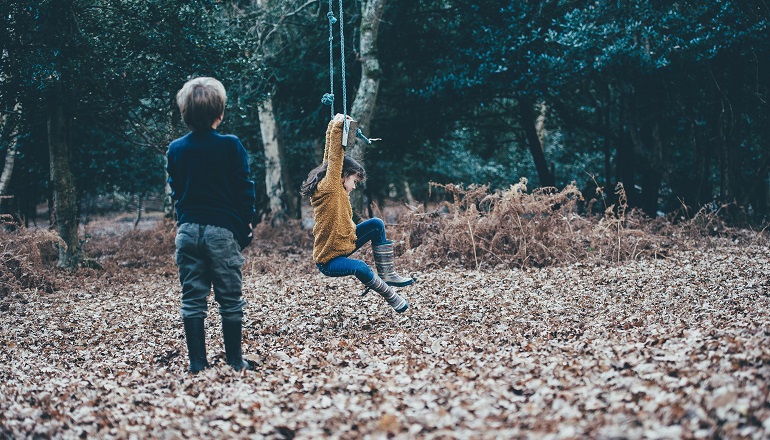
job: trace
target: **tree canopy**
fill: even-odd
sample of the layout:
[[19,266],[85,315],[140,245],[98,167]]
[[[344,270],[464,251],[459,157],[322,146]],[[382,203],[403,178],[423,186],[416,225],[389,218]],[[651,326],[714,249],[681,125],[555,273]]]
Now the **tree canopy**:
[[[588,193],[595,184],[610,188],[621,182],[628,192],[630,204],[654,215],[688,207],[691,211],[711,202],[735,204],[747,219],[762,220],[770,208],[768,169],[770,162],[768,5],[763,1],[701,3],[636,0],[624,2],[426,0],[389,2],[382,12],[377,48],[381,70],[379,97],[367,135],[384,139],[368,148],[366,165],[370,176],[366,191],[372,200],[413,195],[422,202],[429,200],[429,181],[487,184],[502,189],[527,176],[535,185],[561,187],[574,181]],[[163,192],[163,154],[169,140],[184,132],[172,99],[185,79],[201,75],[215,76],[224,82],[231,97],[222,130],[238,134],[254,157],[254,181],[261,182],[264,171],[257,108],[270,93],[290,175],[286,184],[296,188],[317,162],[329,109],[319,101],[329,86],[327,3],[318,1],[246,2],[229,1],[43,0],[0,5],[2,38],[0,110],[19,121],[16,173],[11,181],[12,203],[6,202],[3,210],[31,215],[29,207],[49,197],[46,126],[52,96],[65,103],[72,170],[80,195],[101,195],[116,191],[137,195]],[[353,98],[360,75],[361,2],[345,2],[346,96]],[[10,123],[5,123],[1,154],[9,150]],[[341,74],[337,55],[333,74]],[[339,33],[332,43],[339,54]]]

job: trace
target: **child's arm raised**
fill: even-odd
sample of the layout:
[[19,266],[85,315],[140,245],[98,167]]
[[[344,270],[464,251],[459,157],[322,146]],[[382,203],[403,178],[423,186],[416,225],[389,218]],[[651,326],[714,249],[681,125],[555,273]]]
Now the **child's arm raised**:
[[328,125],[325,137],[325,141],[324,156],[321,164],[328,162],[329,158],[330,140],[330,136],[333,129],[336,118],[330,121]]
[[[328,162],[326,176],[318,186],[338,185],[342,186],[342,170],[344,158],[344,148],[342,145],[342,139],[343,127],[345,116],[341,114],[337,114],[330,122],[327,128],[325,149],[324,156],[324,162]],[[348,122],[351,132],[355,132],[355,128],[358,123],[349,116],[347,116]],[[334,175],[337,178],[329,178]]]
[[328,164],[326,176],[324,178],[326,181],[324,186],[332,186],[341,185],[342,169],[344,157],[344,150],[342,146],[342,137],[343,119],[338,114],[329,124],[326,135],[325,156],[325,160]]

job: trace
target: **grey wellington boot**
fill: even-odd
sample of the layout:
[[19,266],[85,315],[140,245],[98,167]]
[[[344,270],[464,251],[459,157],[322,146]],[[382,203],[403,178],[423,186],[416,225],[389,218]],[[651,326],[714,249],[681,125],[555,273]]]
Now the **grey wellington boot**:
[[392,287],[385,283],[378,275],[374,275],[373,280],[365,284],[366,288],[373,290],[381,295],[386,301],[390,305],[399,313],[406,311],[409,305],[406,300],[395,292]]
[[233,321],[222,319],[222,328],[225,348],[226,362],[237,371],[244,370],[254,370],[255,366],[250,362],[243,359],[241,346],[242,338],[242,321]]
[[189,365],[188,372],[192,373],[196,373],[204,369],[209,367],[206,356],[205,335],[204,318],[184,318],[183,320],[189,360]]
[[375,263],[379,276],[390,286],[402,287],[414,283],[414,279],[400,276],[394,269],[394,255],[393,242],[389,240],[382,245],[373,245],[373,252]]

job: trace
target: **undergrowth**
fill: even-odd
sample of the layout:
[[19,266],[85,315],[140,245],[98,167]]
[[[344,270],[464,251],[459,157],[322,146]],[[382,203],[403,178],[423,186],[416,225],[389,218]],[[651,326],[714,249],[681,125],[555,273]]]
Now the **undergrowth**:
[[151,229],[133,229],[120,233],[90,237],[83,247],[84,252],[90,257],[95,259],[108,271],[114,270],[118,268],[167,270],[174,267],[174,260],[176,227],[174,223],[167,219],[162,219]]
[[287,220],[277,226],[271,226],[271,221],[263,221],[254,227],[254,237],[251,245],[244,250],[244,255],[247,260],[243,270],[244,275],[249,275],[269,273],[284,274],[291,276],[290,274],[312,273],[318,272],[312,260],[313,235],[311,231],[302,229],[300,220]]
[[420,267],[441,267],[455,264],[476,269],[503,267],[538,267],[570,264],[580,262],[604,264],[644,258],[664,258],[674,249],[682,249],[702,243],[704,238],[711,236],[743,237],[743,242],[766,240],[764,235],[729,228],[716,212],[702,210],[690,220],[675,225],[669,221],[648,218],[639,211],[628,208],[625,190],[620,183],[615,189],[617,204],[607,205],[601,215],[582,215],[578,213],[578,203],[584,201],[584,195],[572,184],[563,189],[541,188],[527,193],[527,180],[523,177],[518,183],[504,190],[491,192],[487,186],[472,185],[467,187],[432,183],[431,187],[443,189],[453,200],[427,213],[422,207],[416,207],[401,217],[391,232],[404,243],[405,257]]
[[37,290],[50,293],[54,291],[55,284],[49,270],[55,263],[58,256],[58,247],[64,244],[57,234],[46,230],[38,231],[31,231],[25,228],[0,219],[0,244],[0,300],[24,290]]
[[[615,187],[616,204],[605,206],[601,214],[581,214],[579,210],[585,196],[572,184],[562,189],[542,188],[528,192],[526,178],[504,190],[492,191],[486,186],[430,184],[449,195],[450,200],[428,210],[423,207],[409,207],[384,215],[379,209],[374,212],[386,220],[388,237],[392,239],[401,265],[415,268],[462,267],[476,269],[539,267],[579,263],[610,264],[643,258],[664,258],[673,251],[702,246],[717,246],[722,243],[768,245],[768,233],[730,227],[723,221],[718,208],[704,207],[689,218],[678,217],[677,223],[665,218],[651,219],[628,207],[623,185]],[[100,269],[80,269],[80,274],[58,277],[61,272],[54,269],[61,240],[55,232],[46,230],[29,230],[0,220],[0,300],[20,291],[52,292],[59,283],[77,282],[77,276],[109,278],[115,283],[135,277],[136,273],[158,273],[171,277],[177,276],[174,262],[176,225],[168,219],[160,219],[151,228],[122,231],[111,227],[110,219],[89,227],[92,231],[103,230],[108,232],[89,236],[81,245],[86,256],[99,263]],[[247,261],[242,270],[245,276],[269,273],[280,277],[315,272],[312,256],[313,237],[311,231],[302,228],[300,221],[290,220],[276,227],[265,221],[255,227],[253,244],[243,251]],[[365,247],[355,255],[371,263],[371,252]]]

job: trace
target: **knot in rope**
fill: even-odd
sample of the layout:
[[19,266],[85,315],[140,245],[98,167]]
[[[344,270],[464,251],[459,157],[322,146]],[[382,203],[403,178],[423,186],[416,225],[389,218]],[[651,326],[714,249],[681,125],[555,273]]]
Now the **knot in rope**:
[[337,21],[336,17],[334,15],[331,11],[327,13],[327,17],[331,25],[335,24]]
[[356,137],[357,137],[363,140],[368,144],[370,144],[373,142],[367,138],[363,133],[359,127],[356,132]]
[[358,128],[356,132],[356,137],[360,138],[361,139],[369,145],[373,144],[372,143],[372,142],[382,140],[378,138],[368,138],[365,136],[360,128]]
[[322,96],[321,101],[324,105],[333,106],[334,102],[334,94],[330,93],[327,93]]

